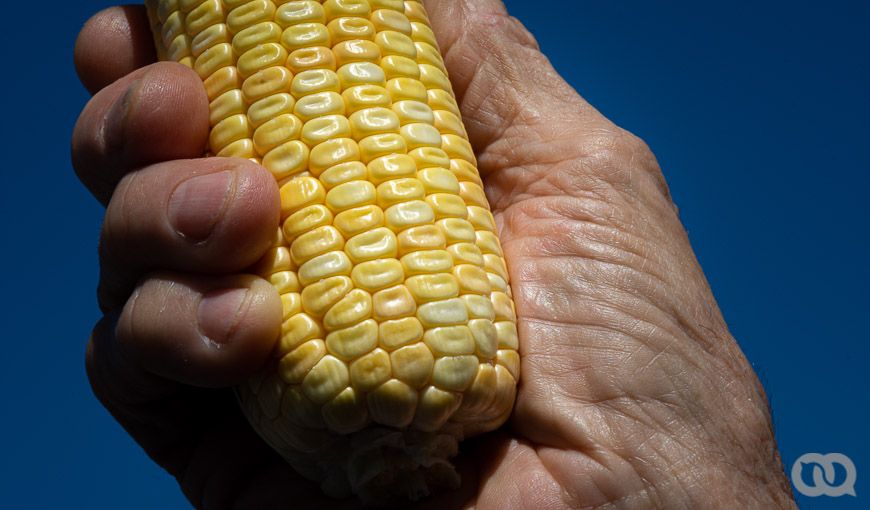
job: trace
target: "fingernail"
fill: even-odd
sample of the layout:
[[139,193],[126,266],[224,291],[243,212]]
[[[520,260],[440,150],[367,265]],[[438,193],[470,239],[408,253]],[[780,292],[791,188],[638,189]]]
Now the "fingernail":
[[198,307],[198,321],[200,332],[212,341],[219,345],[228,341],[232,336],[242,316],[249,292],[249,288],[237,288],[233,289],[223,289],[212,291],[204,295]]
[[178,233],[187,238],[196,241],[202,241],[209,237],[223,214],[225,204],[228,200],[232,186],[233,175],[229,170],[215,173],[194,177],[183,182],[177,187],[170,198],[168,208],[168,215],[171,222]]

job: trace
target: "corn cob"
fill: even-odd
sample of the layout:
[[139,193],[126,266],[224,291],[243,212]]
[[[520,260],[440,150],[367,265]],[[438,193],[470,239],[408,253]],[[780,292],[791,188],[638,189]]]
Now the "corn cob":
[[272,172],[280,187],[282,223],[271,249],[254,270],[277,286],[285,309],[282,335],[268,369],[237,390],[243,410],[256,431],[300,473],[320,483],[327,494],[340,497],[353,493],[371,503],[425,496],[433,486],[457,486],[459,479],[448,459],[456,454],[458,440],[499,427],[512,410],[519,373],[516,319],[505,262],[474,158],[427,14],[419,1],[385,0],[272,1],[266,0],[145,0],[160,57],[190,66],[201,76],[210,104],[209,155],[249,158]]

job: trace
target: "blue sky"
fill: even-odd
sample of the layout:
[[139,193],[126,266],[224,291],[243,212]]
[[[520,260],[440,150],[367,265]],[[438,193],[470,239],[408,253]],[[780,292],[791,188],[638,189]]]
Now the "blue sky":
[[[769,1],[765,2],[531,2],[509,0],[509,9],[530,27],[557,68],[595,107],[648,142],[661,162],[693,244],[731,328],[759,374],[771,399],[778,439],[787,468],[804,452],[842,452],[858,466],[857,498],[800,498],[801,508],[867,508],[870,447],[866,437],[869,344],[866,324],[870,275],[866,196],[870,183],[870,99],[870,5],[866,2]],[[3,348],[0,374],[5,404],[0,420],[0,498],[6,508],[188,508],[172,479],[154,466],[92,397],[84,374],[83,353],[88,333],[98,314],[94,292],[97,275],[96,247],[102,211],[74,177],[69,163],[68,134],[87,96],[75,77],[71,59],[74,37],[87,16],[112,2],[49,0],[40,11],[24,2],[7,5],[3,51],[6,121],[2,124],[6,182],[0,189],[0,212],[5,221],[0,263],[8,270],[0,280]]]

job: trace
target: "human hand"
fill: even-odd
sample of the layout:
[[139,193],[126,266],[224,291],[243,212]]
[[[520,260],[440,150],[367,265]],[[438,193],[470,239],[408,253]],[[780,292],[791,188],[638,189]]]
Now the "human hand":
[[[509,427],[464,445],[459,463],[465,482],[461,491],[425,502],[425,506],[456,508],[596,508],[793,507],[775,444],[763,391],[723,321],[681,225],[654,157],[639,140],[607,121],[556,75],[529,35],[495,0],[433,1],[426,2],[474,145],[510,268],[520,327],[523,376]],[[85,86],[98,92],[82,114],[73,137],[73,162],[84,183],[108,206],[101,244],[100,302],[106,316],[96,327],[88,352],[88,371],[96,395],[155,461],[172,473],[191,502],[200,508],[278,508],[301,503],[333,508],[355,507],[354,502],[326,500],[315,486],[296,475],[250,430],[227,389],[256,371],[267,358],[280,326],[280,301],[267,282],[243,273],[267,248],[278,225],[277,188],[266,171],[243,160],[198,159],[207,141],[208,107],[198,76],[176,64],[155,64],[143,8],[115,8],[99,14],[82,30],[75,57]]]

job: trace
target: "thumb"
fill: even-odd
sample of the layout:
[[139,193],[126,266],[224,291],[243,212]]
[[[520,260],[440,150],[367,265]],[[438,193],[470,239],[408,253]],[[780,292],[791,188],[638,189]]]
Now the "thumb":
[[[430,21],[439,43],[471,143],[480,155],[494,143],[511,138],[510,131],[520,129],[524,134],[541,119],[546,119],[549,124],[564,118],[575,125],[580,121],[598,122],[606,120],[578,95],[576,91],[561,77],[541,51],[535,39],[519,20],[509,15],[501,0],[424,0]],[[481,173],[488,173],[485,158],[481,158]]]

